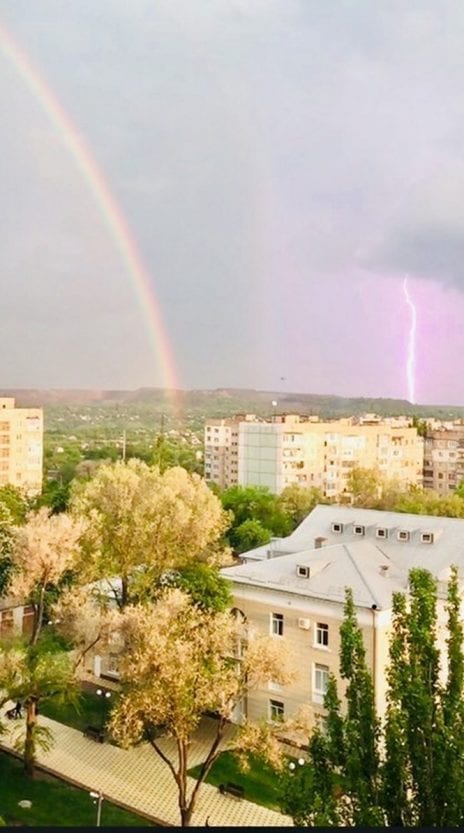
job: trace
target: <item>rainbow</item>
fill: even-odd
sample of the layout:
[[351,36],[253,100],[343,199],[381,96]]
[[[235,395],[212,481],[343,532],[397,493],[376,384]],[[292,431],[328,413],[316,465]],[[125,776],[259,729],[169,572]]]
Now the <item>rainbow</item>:
[[49,86],[24,52],[0,22],[0,50],[11,63],[40,104],[59,134],[64,145],[73,158],[77,168],[87,184],[113,241],[124,262],[134,287],[147,323],[152,344],[159,363],[162,376],[161,384],[173,395],[179,387],[174,360],[169,342],[162,319],[160,308],[152,287],[149,275],[127,222],[111,191],[106,179],[81,135]]

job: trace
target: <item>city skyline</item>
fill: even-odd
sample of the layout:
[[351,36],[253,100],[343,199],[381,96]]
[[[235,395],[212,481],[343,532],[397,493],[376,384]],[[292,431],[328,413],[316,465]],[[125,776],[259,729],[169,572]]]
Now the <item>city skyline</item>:
[[[3,388],[132,388],[176,384],[185,389],[229,387],[404,398],[423,403],[463,404],[464,388],[455,359],[464,351],[464,272],[462,264],[464,241],[460,207],[464,168],[460,157],[464,124],[460,54],[464,24],[464,9],[456,2],[339,2],[235,0],[149,3],[145,0],[96,6],[85,1],[65,8],[55,0],[0,2],[0,93],[8,119],[0,139],[4,166],[0,207],[4,228],[0,275],[4,314],[0,337]],[[408,296],[415,307],[414,360],[411,365],[411,309],[403,290],[408,275]]]

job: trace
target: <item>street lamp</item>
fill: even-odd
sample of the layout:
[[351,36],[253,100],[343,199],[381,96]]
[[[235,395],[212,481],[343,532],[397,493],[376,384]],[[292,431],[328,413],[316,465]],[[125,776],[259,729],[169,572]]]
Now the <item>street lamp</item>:
[[291,773],[292,773],[296,770],[297,766],[304,766],[306,760],[300,757],[296,763],[293,761],[289,762],[288,767]]
[[92,791],[88,794],[94,799],[93,803],[97,805],[97,813],[96,826],[99,827],[101,826],[101,816],[102,804],[104,800],[104,796],[101,791],[95,792],[97,791]]
[[103,696],[107,699],[109,699],[111,696],[111,692],[109,691],[103,691],[103,690],[99,688],[96,690],[96,694],[99,696]]

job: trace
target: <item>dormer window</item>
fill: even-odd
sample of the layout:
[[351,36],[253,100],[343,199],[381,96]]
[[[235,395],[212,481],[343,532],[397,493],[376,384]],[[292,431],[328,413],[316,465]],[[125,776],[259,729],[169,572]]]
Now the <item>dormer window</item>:
[[297,575],[302,578],[309,578],[310,576],[310,567],[305,565],[298,565],[297,568]]
[[409,541],[410,537],[410,532],[408,531],[403,530],[399,530],[397,534],[398,541],[405,542]]
[[430,544],[432,544],[434,539],[433,533],[429,532],[425,532],[421,533],[421,543]]
[[354,526],[353,524],[353,533],[358,536],[363,536],[365,533],[365,527],[362,525],[355,524]]
[[331,526],[332,532],[335,533],[339,534],[343,532],[343,524],[338,522],[334,522]]
[[388,530],[385,528],[377,528],[376,531],[376,537],[382,539],[386,539],[388,536]]

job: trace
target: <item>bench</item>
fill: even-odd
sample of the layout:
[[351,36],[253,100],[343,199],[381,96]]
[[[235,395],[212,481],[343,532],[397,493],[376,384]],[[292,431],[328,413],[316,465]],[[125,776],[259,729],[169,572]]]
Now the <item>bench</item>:
[[229,794],[241,799],[244,798],[245,793],[245,789],[240,785],[231,782],[227,782],[219,785],[219,790],[221,794]]
[[104,730],[98,727],[87,725],[83,732],[84,737],[92,739],[100,743],[103,743],[105,738]]

